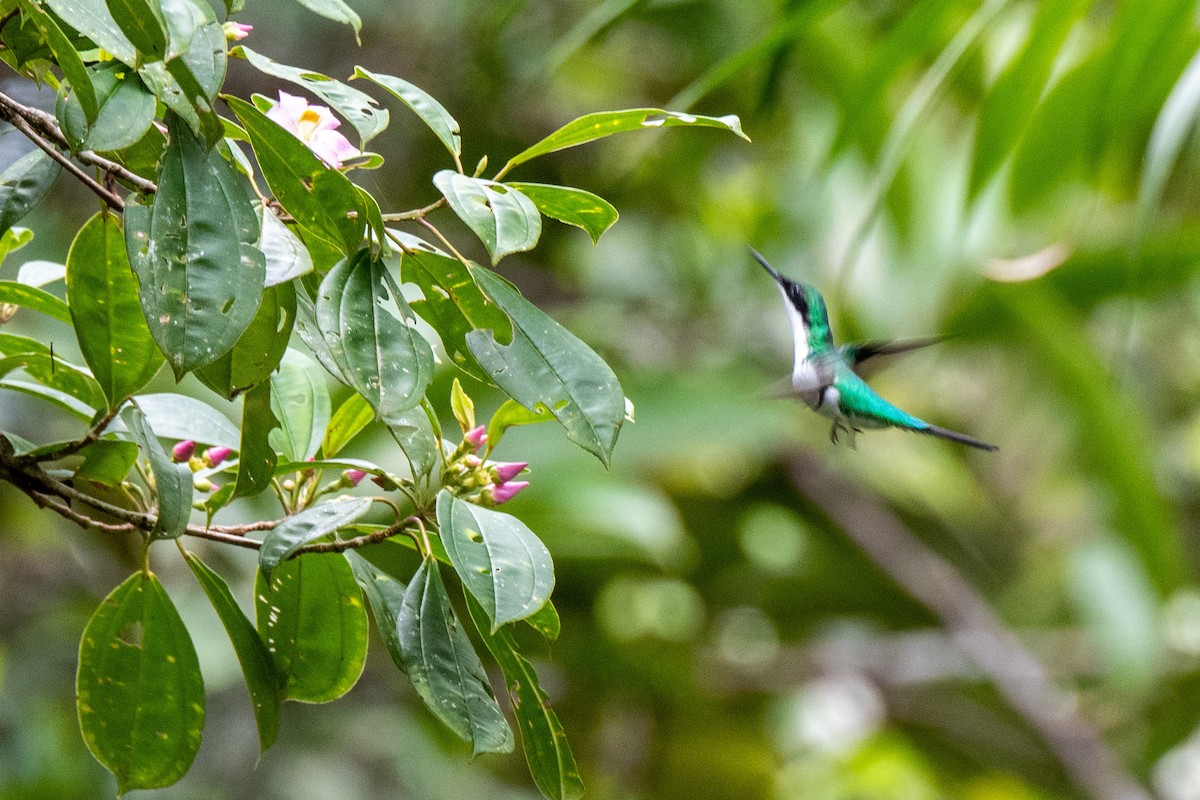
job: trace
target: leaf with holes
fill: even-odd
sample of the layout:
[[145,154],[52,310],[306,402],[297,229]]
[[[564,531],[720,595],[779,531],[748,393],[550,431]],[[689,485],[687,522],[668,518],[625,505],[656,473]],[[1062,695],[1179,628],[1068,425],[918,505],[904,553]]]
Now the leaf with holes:
[[435,174],[433,181],[455,212],[477,235],[491,254],[493,265],[509,253],[531,250],[536,245],[541,232],[541,219],[537,207],[529,197],[500,183],[466,176],[451,170],[443,170]]
[[452,563],[466,588],[488,614],[493,632],[504,624],[528,617],[543,607],[549,598],[554,584],[553,566],[549,552],[533,532],[515,517],[468,503],[443,490],[437,497],[437,514],[440,536]]
[[195,371],[198,379],[215,392],[229,399],[267,380],[277,368],[287,348],[295,318],[296,296],[294,287],[289,283],[268,288],[263,291],[261,303],[255,317],[231,350],[218,359]]
[[116,776],[118,792],[168,786],[179,780],[188,770],[200,746],[205,713],[204,689],[197,656],[183,621],[157,578],[150,572],[136,572],[105,598],[86,626],[80,646],[77,679],[77,708],[83,739],[96,759]]
[[372,72],[361,67],[356,66],[353,78],[365,78],[385,89],[415,112],[420,117],[452,154],[458,156],[461,152],[461,141],[459,133],[459,124],[439,102],[419,87],[394,76]]

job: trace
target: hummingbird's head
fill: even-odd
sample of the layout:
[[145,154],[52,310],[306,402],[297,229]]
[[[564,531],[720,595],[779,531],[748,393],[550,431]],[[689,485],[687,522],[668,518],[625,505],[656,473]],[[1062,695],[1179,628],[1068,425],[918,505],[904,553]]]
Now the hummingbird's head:
[[768,272],[778,285],[786,300],[807,320],[809,310],[809,294],[805,285],[792,280],[783,275],[770,265],[760,253],[751,246],[750,251],[755,260]]

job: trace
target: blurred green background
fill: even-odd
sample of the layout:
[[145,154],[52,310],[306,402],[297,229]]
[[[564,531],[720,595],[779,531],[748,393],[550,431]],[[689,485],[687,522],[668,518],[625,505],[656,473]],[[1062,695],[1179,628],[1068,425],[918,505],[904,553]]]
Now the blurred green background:
[[[647,106],[740,116],[753,144],[707,129],[618,137],[526,164],[513,178],[583,187],[613,201],[622,218],[596,247],[577,229],[548,227],[537,250],[505,259],[500,271],[613,364],[638,415],[622,432],[610,474],[549,425],[509,432],[497,457],[531,462],[533,485],[509,507],[544,538],[556,558],[562,638],[529,650],[574,746],[591,798],[1000,799],[1145,796],[1118,783],[1129,778],[1165,800],[1200,799],[1200,586],[1196,581],[1200,476],[1200,195],[1193,128],[1200,92],[1188,68],[1200,45],[1195,3],[1177,0],[1008,2],[841,0],[496,0],[353,2],[364,21],[362,40],[286,0],[252,0],[238,19],[256,26],[248,45],[278,60],[345,78],[356,64],[409,79],[437,97],[462,122],[466,165],[488,153],[494,166],[582,112]],[[197,639],[210,702],[204,744],[190,774],[161,798],[534,798],[520,755],[475,758],[440,731],[376,641],[361,684],[331,706],[288,705],[279,742],[258,764],[254,723],[235,659],[216,618],[170,547],[153,561]],[[113,781],[89,756],[78,734],[73,699],[77,638],[97,602],[130,571],[133,556],[123,541],[77,530],[0,486],[0,798],[90,798],[112,794]],[[791,338],[777,291],[745,251],[752,243],[786,273],[823,289],[840,339],[948,335],[946,344],[908,356],[872,378],[881,393],[921,417],[1000,445],[995,455],[895,431],[864,434],[855,449],[829,444],[827,422],[771,392],[790,368]],[[982,599],[1045,669],[1046,716],[1098,733],[1114,766],[1090,786],[1071,774],[1067,755],[963,651],[972,629],[945,625],[946,614]],[[940,619],[888,576],[890,550],[869,559],[854,543],[837,511],[866,506],[962,577]],[[445,152],[416,119],[392,104],[392,128],[374,143],[388,163],[359,179],[392,211],[428,204]],[[35,258],[59,261],[95,202],[65,178],[27,223],[38,238],[1,269]],[[0,397],[0,427],[40,440],[73,430],[33,400]],[[253,557],[190,541],[249,598]],[[236,60],[226,92],[273,94],[279,87]],[[10,330],[45,337],[69,353],[69,332],[18,314]],[[386,463],[399,457],[389,440],[361,438],[346,452]],[[447,211],[436,218],[471,257],[484,254]],[[27,147],[15,133],[0,138],[4,162]],[[1014,651],[989,628],[1001,670]],[[470,385],[485,417],[501,400]],[[25,80],[10,75],[0,85],[30,101]]]

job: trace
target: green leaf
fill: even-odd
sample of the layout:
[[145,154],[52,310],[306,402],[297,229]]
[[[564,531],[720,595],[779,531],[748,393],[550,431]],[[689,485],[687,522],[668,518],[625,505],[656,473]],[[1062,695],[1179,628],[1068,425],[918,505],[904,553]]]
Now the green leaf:
[[119,60],[132,67],[138,66],[138,57],[137,50],[117,24],[104,0],[45,0],[45,4],[50,8],[69,25]]
[[1200,52],[1192,60],[1172,90],[1156,120],[1146,150],[1138,195],[1139,206],[1144,223],[1157,206],[1180,153],[1195,128],[1200,109]]
[[487,435],[487,450],[489,454],[497,446],[507,429],[511,427],[538,423],[555,419],[554,415],[543,405],[538,405],[536,409],[530,410],[510,398],[504,402],[493,415],[488,424]]
[[213,606],[231,641],[249,691],[257,726],[261,752],[265,752],[274,742],[279,730],[281,701],[278,681],[271,655],[253,625],[242,612],[225,581],[190,551],[185,556],[188,564]]
[[256,315],[232,349],[223,356],[196,371],[196,376],[213,391],[229,399],[265,381],[278,366],[287,348],[295,318],[296,295],[292,284],[288,283],[265,289]]
[[414,480],[430,473],[440,458],[440,442],[430,416],[423,404],[385,421],[389,432],[393,437],[409,462]]
[[227,102],[245,128],[264,176],[275,197],[301,228],[344,254],[350,254],[358,249],[362,241],[365,222],[360,196],[347,178],[339,172],[328,167],[298,138],[268,118],[251,104],[237,98],[229,97]]
[[321,448],[322,455],[327,459],[335,456],[376,417],[374,411],[366,399],[356,392],[352,394],[341,404],[333,415],[326,429]]
[[357,39],[361,29],[361,18],[342,0],[296,0],[299,4],[319,15],[331,20],[348,25],[353,28]]
[[270,287],[284,283],[313,271],[313,261],[303,243],[268,207],[260,205],[261,236],[257,246],[264,253],[266,274],[265,287]]
[[83,462],[76,470],[73,478],[76,482],[87,481],[108,486],[116,486],[124,480],[133,466],[139,453],[139,448],[134,442],[102,439],[93,442],[78,452],[84,458]]
[[301,462],[316,454],[321,444],[325,428],[330,418],[330,400],[324,374],[315,363],[301,352],[289,349],[282,359],[279,371],[271,376],[272,395],[271,410],[281,424],[280,430],[271,432],[270,442],[288,461]]
[[76,687],[79,722],[85,742],[95,758],[116,776],[118,792],[163,787],[175,783],[187,772],[199,748],[205,713],[204,689],[198,660],[188,632],[165,590],[152,573],[138,571],[107,596],[87,624],[81,639]]
[[143,65],[139,70],[139,74],[145,84],[167,108],[180,118],[198,139],[202,140],[206,149],[210,149],[222,138],[224,127],[214,109],[206,88],[195,75],[184,58],[177,58],[167,62],[153,62]]
[[116,216],[102,211],[90,219],[79,231],[68,254],[66,277],[71,315],[80,349],[86,362],[102,388],[110,407],[142,388],[160,369],[164,360],[141,313],[137,281],[131,269],[119,220]]
[[73,43],[50,15],[32,0],[19,0],[22,16],[34,25],[46,43],[79,101],[88,123],[94,123],[99,113],[99,104],[95,89],[92,84],[90,75]]
[[534,614],[526,618],[525,622],[537,631],[549,641],[557,640],[561,630],[561,621],[556,609],[550,600]]
[[310,507],[286,518],[267,533],[259,550],[259,567],[264,575],[269,577],[274,569],[304,545],[328,535],[353,523],[367,512],[372,502],[370,498],[360,497],[347,497],[333,500]]
[[397,621],[402,607],[406,585],[394,577],[378,568],[368,560],[351,550],[344,553],[353,569],[357,581],[367,599],[375,619],[376,628],[396,666],[403,671],[405,667],[400,642]]
[[94,418],[96,410],[66,393],[56,389],[39,384],[0,378],[0,390],[6,390],[15,391],[44,400],[86,422],[90,422]]
[[281,675],[284,699],[316,703],[337,699],[352,688],[361,674],[365,663],[368,637],[368,620],[360,591],[349,563],[342,554],[307,554],[280,564],[273,572],[269,583],[259,571],[255,588],[257,627],[273,657],[277,674]]
[[269,486],[277,461],[277,453],[269,444],[271,432],[281,426],[272,409],[272,388],[270,382],[262,382],[246,392],[243,398],[242,424],[238,466],[232,498],[257,496]]
[[1040,4],[1029,37],[1018,54],[999,76],[980,109],[976,131],[974,153],[970,176],[969,197],[975,197],[1012,151],[1030,121],[1068,34],[1091,4],[1085,0],[1067,0],[1063,2]]
[[158,187],[152,207],[131,203],[126,208],[126,239],[132,266],[139,279],[142,309],[152,334],[177,377],[214,361],[230,350],[254,319],[260,302],[265,275],[264,255],[253,246],[259,237],[258,220],[244,189],[244,181],[215,150],[208,152],[174,114],[168,114],[169,142],[158,177]]
[[586,143],[621,132],[677,126],[717,127],[727,130],[748,141],[737,116],[710,117],[650,108],[642,108],[589,114],[576,119],[556,131],[549,136],[510,159],[506,167],[508,169],[542,155]]
[[566,429],[569,439],[595,455],[607,466],[625,413],[624,393],[609,366],[585,344],[522,297],[511,284],[486,269],[479,269],[475,274],[482,287],[510,317],[514,328],[512,344],[505,346],[498,343],[490,330],[475,330],[466,337],[473,354],[495,383],[513,399],[532,411],[544,405]]
[[148,460],[154,477],[157,505],[157,520],[151,535],[155,538],[176,538],[185,532],[192,506],[193,486],[192,473],[186,463],[175,463],[157,439],[160,434],[152,429],[141,409],[132,403],[121,411],[120,417]]
[[565,223],[579,227],[587,231],[595,245],[603,233],[618,220],[618,211],[604,199],[592,193],[574,188],[542,184],[513,182],[506,185],[530,198],[542,214]]
[[549,552],[533,532],[515,517],[468,503],[443,490],[437,496],[437,516],[440,536],[452,563],[467,590],[480,604],[491,621],[491,629],[494,633],[501,625],[525,618],[537,612],[548,601],[554,585],[553,566]]
[[353,78],[366,78],[385,89],[415,112],[436,135],[449,151],[456,156],[461,155],[460,125],[439,102],[419,87],[394,76],[372,72],[356,65]]
[[55,296],[41,289],[13,281],[0,280],[0,304],[10,304],[16,306],[28,308],[68,324],[72,323],[71,312],[67,304]]
[[105,408],[105,401],[102,389],[90,374],[57,356],[51,357],[48,347],[40,346],[40,350],[19,353],[0,358],[0,378],[18,369],[23,369],[31,378],[48,387],[64,392],[93,409]]
[[472,745],[474,754],[484,752],[511,752],[514,744],[512,732],[494,697],[487,675],[470,641],[454,613],[436,562],[426,557],[406,588],[397,623],[401,655],[414,689],[434,715],[460,737]]
[[365,147],[368,142],[387,127],[389,116],[388,112],[377,108],[377,102],[365,93],[320,73],[278,63],[242,45],[231,50],[229,55],[244,57],[260,72],[294,83],[310,91],[347,119],[359,134],[361,147]]
[[433,182],[445,197],[454,211],[476,234],[485,245],[491,255],[493,265],[509,253],[531,250],[536,245],[541,231],[541,219],[536,206],[530,198],[500,183],[466,176],[451,170],[442,170],[434,175]]
[[35,150],[13,162],[0,175],[0,233],[6,233],[44,198],[60,173],[60,165],[40,150]]
[[89,149],[102,152],[122,149],[136,144],[151,127],[156,114],[156,100],[137,74],[121,64],[113,63],[107,67],[95,70],[91,73],[100,108],[94,123],[88,121],[76,94],[68,85],[60,89],[56,112],[61,128],[75,150]]
[[106,0],[107,7],[117,25],[127,38],[137,49],[142,56],[149,56],[148,61],[160,60],[166,55],[168,40],[162,11],[157,0]]
[[412,307],[438,334],[452,362],[461,369],[485,382],[489,380],[487,374],[479,367],[467,343],[467,334],[476,329],[489,329],[497,332],[497,338],[503,342],[511,342],[511,325],[506,314],[495,305],[481,290],[467,266],[457,259],[449,256],[420,239],[406,234],[397,234],[406,249],[402,256],[401,271],[403,278],[416,284],[422,291],[423,299],[414,301]]
[[[0,234],[0,264],[4,261],[9,254],[21,249],[30,243],[34,237],[33,231],[23,227],[11,227]],[[22,265],[18,273],[18,282],[29,285],[40,286],[52,281],[38,282],[23,279],[22,273],[26,265]]]
[[583,783],[564,730],[556,714],[550,706],[548,694],[540,687],[534,667],[521,655],[509,629],[489,630],[487,617],[483,608],[468,596],[467,603],[469,612],[484,642],[503,672],[522,739],[523,748],[532,777],[544,795],[553,800],[576,800],[584,795]]
[[[225,446],[235,451],[239,450],[240,434],[238,428],[221,412],[204,402],[188,396],[174,393],[139,394],[134,399],[158,437],[175,440],[192,440],[203,444]],[[115,424],[108,430],[121,430]]]
[[432,349],[414,326],[415,316],[381,261],[374,259],[369,251],[363,250],[336,265],[322,281],[316,304],[316,322],[330,353],[347,383],[366,398],[379,416],[386,421],[414,407],[422,398],[434,374]]

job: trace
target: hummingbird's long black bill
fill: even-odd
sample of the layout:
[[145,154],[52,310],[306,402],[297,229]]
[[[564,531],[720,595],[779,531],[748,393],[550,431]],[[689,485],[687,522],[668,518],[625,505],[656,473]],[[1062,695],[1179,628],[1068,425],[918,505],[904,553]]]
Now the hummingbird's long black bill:
[[777,270],[773,268],[767,260],[752,246],[748,248],[753,257],[772,277],[777,282],[782,284],[784,278]]
[[916,432],[934,436],[966,445],[990,452],[994,452],[999,450],[998,446],[992,445],[959,433],[933,425],[929,425],[922,429],[915,429]]

